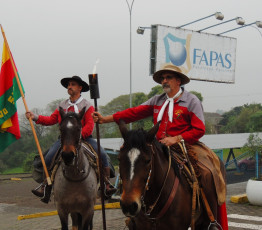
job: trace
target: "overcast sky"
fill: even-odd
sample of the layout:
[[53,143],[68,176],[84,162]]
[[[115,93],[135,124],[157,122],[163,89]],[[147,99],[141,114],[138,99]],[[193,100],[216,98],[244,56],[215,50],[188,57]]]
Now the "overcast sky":
[[[125,0],[47,0],[43,1],[31,0],[0,0],[0,22],[4,29],[15,61],[26,92],[26,100],[29,108],[45,108],[48,103],[54,100],[68,97],[66,90],[60,84],[61,78],[76,75],[87,81],[97,59],[101,59],[96,69],[99,77],[100,94],[99,105],[104,105],[116,97],[130,92],[129,57],[130,44],[129,39],[129,10]],[[134,0],[132,15],[132,49],[133,53],[132,62],[133,67],[132,82],[132,92],[143,92],[147,94],[156,84],[149,75],[150,30],[146,30],[143,36],[136,33],[137,26],[150,26],[154,24],[161,24],[175,27],[212,14],[219,10],[225,16],[224,21],[239,16],[243,17],[247,24],[262,19],[262,0],[222,0],[218,1],[208,0],[185,0],[181,1],[169,0]],[[204,98],[203,104],[205,112],[215,112],[217,109],[227,111],[234,107],[248,103],[262,103],[262,91],[261,87],[262,67],[262,29],[248,27],[225,34],[227,36],[237,38],[235,84],[210,83],[206,82],[192,81],[186,86],[187,91],[194,90],[200,92]],[[212,17],[184,28],[186,29],[197,30],[221,22]],[[230,22],[206,31],[215,34],[237,27],[236,22]],[[18,103],[19,114],[25,112],[21,98]],[[82,94],[85,98],[90,99],[89,93]],[[1,35],[0,37],[0,44],[4,43]],[[2,54],[2,44],[0,50]]]

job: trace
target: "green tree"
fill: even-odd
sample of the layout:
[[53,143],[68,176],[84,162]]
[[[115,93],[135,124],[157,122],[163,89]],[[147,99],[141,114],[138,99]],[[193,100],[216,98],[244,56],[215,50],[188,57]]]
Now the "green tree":
[[61,98],[63,99],[58,99],[51,102],[46,106],[47,113],[50,114],[48,113],[53,113],[60,103],[61,102],[65,100],[66,99]]
[[210,122],[209,121],[205,121],[205,134],[212,134],[212,126]]
[[0,173],[4,172],[7,168],[6,164],[4,164],[4,163],[0,158]]
[[[104,115],[110,115],[116,113],[117,111],[121,111],[126,109],[129,108],[129,94],[125,95],[122,95],[114,99],[104,106],[100,106],[99,108],[100,112]],[[137,106],[143,103],[155,95],[162,94],[163,90],[161,85],[156,85],[158,86],[153,87],[147,96],[146,94],[140,92],[132,94],[132,107]],[[107,138],[110,137],[120,137],[121,135],[119,131],[118,126],[114,123],[108,123],[110,124],[105,124],[102,126],[100,126],[100,131],[101,137]],[[133,123],[133,128],[135,129],[139,128],[143,128],[147,130],[151,128],[153,124],[152,121],[152,117],[150,117]]]
[[[257,153],[260,159],[261,156],[262,148],[262,142],[261,138],[259,138],[258,134],[251,133],[248,138],[247,143],[243,146],[242,150],[246,152],[247,152],[254,157],[255,157]],[[259,169],[258,167],[259,176],[260,177],[256,178],[262,181],[262,173],[260,164],[258,164]]]
[[[116,113],[117,111],[121,111],[128,108],[129,106],[129,95],[122,95],[116,98],[115,98],[107,104],[104,106],[100,106],[99,109],[102,115],[107,116],[105,115],[110,115]],[[105,125],[100,126],[100,134],[101,138],[107,138],[112,137],[110,138],[120,137],[121,135],[118,128],[117,124],[113,123],[103,124]],[[94,130],[93,134],[96,138],[96,133]]]
[[247,125],[249,132],[261,132],[262,130],[262,110],[260,110],[256,112],[252,114],[251,114],[250,118],[247,124]]
[[[35,155],[39,153],[36,147],[35,141],[33,137],[31,128],[27,119],[26,119],[24,114],[19,116],[19,121],[21,133],[21,138],[15,142],[6,149],[0,155],[0,172],[6,169],[23,166],[26,171],[31,170],[28,168],[30,165],[30,161],[31,163]],[[38,139],[39,139],[40,145],[43,152],[51,146],[57,139],[59,134],[59,130],[57,125],[51,126],[46,126],[38,125],[34,124]],[[62,99],[54,101],[47,105],[46,110],[40,109],[33,109],[32,111],[37,114],[49,115],[55,110]]]
[[[129,94],[125,95],[122,95],[114,99],[110,102],[104,106],[99,107],[100,111],[104,116],[113,114],[119,111],[125,110],[125,109],[129,108]],[[118,127],[117,124],[113,123],[109,123],[107,124],[102,125],[104,126],[100,126],[100,134],[102,138],[109,138],[109,137],[113,138],[117,137],[121,137],[121,135]],[[148,98],[146,94],[139,92],[138,93],[134,93],[132,96],[132,106],[134,107],[139,105],[145,102]],[[152,124],[152,119],[148,118],[133,123],[133,127],[134,129],[141,128],[149,129],[152,125],[150,125],[150,123]],[[96,134],[94,131],[94,136],[96,136]]]
[[190,93],[194,94],[197,98],[198,96],[198,99],[202,102],[203,102],[203,98],[202,94],[196,91],[190,91]]
[[146,102],[148,98],[146,94],[142,93],[136,93],[134,94],[133,95],[132,106],[134,107],[139,105],[145,102],[145,100]]
[[262,123],[260,119],[262,114],[262,108],[261,104],[244,104],[246,105],[236,107],[232,109],[224,114],[223,113],[223,118],[218,125],[222,126],[222,127],[220,131],[222,133],[235,133],[254,132],[254,131],[258,132],[262,131]]
[[229,111],[223,114],[223,118],[220,122],[219,124],[223,126],[226,126],[229,122],[230,118],[231,120],[233,116],[234,118],[241,112],[242,108],[242,106],[238,106],[236,107],[235,107]]
[[[22,115],[19,115],[19,125],[21,130],[23,130],[23,135],[30,136],[32,136],[32,129],[28,120],[24,114],[20,114]],[[37,125],[33,122],[34,127],[36,132],[37,137],[40,138],[46,133],[46,131],[48,128],[44,126]],[[41,114],[45,115],[45,110],[36,108],[35,108],[31,110],[31,111],[36,114]]]
[[28,154],[23,162],[23,171],[26,172],[32,172],[33,168],[33,161],[36,154],[34,153],[30,153],[32,154]]
[[153,87],[149,93],[147,97],[148,97],[148,99],[156,95],[159,95],[163,93],[163,89],[161,85],[156,85],[158,86]]

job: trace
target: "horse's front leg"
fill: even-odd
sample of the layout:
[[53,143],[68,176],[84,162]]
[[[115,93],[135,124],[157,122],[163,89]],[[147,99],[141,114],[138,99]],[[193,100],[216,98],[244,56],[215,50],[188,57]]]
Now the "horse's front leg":
[[[81,230],[81,217],[80,214],[74,213],[70,213],[72,221],[72,230]],[[79,227],[80,225],[80,228],[77,227]]]
[[93,216],[94,214],[90,215],[89,216],[89,217],[84,220],[83,221],[83,230],[92,230],[93,228]]
[[68,213],[63,211],[61,207],[60,209],[59,206],[57,209],[61,224],[61,230],[68,230]]

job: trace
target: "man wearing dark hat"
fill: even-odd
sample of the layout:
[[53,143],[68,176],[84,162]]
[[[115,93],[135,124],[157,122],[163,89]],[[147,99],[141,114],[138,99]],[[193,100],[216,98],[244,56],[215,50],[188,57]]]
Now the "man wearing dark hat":
[[[205,134],[205,128],[203,110],[200,100],[194,95],[184,90],[181,86],[190,82],[190,79],[184,74],[180,68],[169,63],[164,65],[161,69],[154,73],[153,78],[154,81],[162,85],[164,93],[160,95],[156,95],[137,107],[130,108],[122,111],[116,112],[115,114],[103,117],[100,113],[94,112],[93,117],[94,121],[101,124],[115,121],[117,124],[121,118],[127,124],[147,117],[152,116],[154,124],[160,121],[160,125],[156,137],[158,141],[167,146],[171,146],[171,153],[175,147],[175,144],[184,139],[186,146],[190,146],[192,156],[198,154],[198,159],[194,159],[193,166],[195,166],[200,159],[212,167],[206,167],[199,169],[201,172],[200,181],[209,180],[205,178],[213,178],[215,184],[217,195],[217,203],[209,203],[215,217],[222,215],[225,220],[226,216],[225,202],[226,194],[226,190],[225,181],[220,170],[220,163],[218,157],[206,146],[197,141]],[[211,188],[207,188],[206,183],[202,182],[207,198],[212,191]],[[222,205],[222,206],[216,210],[217,204]]]
[[[82,139],[89,143],[93,147],[96,152],[97,150],[97,145],[96,141],[92,138],[92,134],[94,126],[94,122],[91,115],[94,111],[94,107],[85,99],[81,96],[81,92],[87,92],[89,89],[89,85],[78,76],[74,76],[70,78],[63,78],[61,81],[62,86],[66,87],[70,97],[66,100],[61,102],[54,112],[49,116],[37,115],[31,112],[27,112],[26,115],[27,118],[31,117],[35,122],[37,124],[48,126],[56,124],[61,122],[61,117],[59,111],[59,107],[62,107],[66,113],[71,112],[79,113],[84,107],[86,111],[82,120]],[[104,168],[105,174],[107,178],[106,181],[106,195],[110,196],[117,190],[109,184],[110,170],[108,161],[105,150],[101,148],[102,163]],[[45,157],[45,162],[48,168],[51,164],[52,160],[59,148],[61,142],[59,138],[49,150]],[[33,190],[32,189],[32,193],[39,197],[46,197],[42,201],[49,201],[50,194],[46,194],[45,189],[45,184],[41,184],[40,186]]]

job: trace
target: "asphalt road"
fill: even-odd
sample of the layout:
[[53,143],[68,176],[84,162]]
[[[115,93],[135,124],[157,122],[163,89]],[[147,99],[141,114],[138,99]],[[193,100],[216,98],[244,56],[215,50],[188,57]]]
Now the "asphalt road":
[[226,180],[227,184],[232,184],[236,183],[245,182],[249,180],[251,178],[255,177],[255,170],[253,170],[242,172],[238,172],[235,170],[227,170],[226,173]]
[[[39,201],[39,199],[32,195],[30,191],[38,184],[32,180],[31,174],[20,174],[18,175],[0,175],[0,229],[28,230],[32,229],[45,230],[56,230],[60,229],[60,222],[58,216],[52,216],[22,220],[17,220],[18,215],[22,215],[46,212],[57,210],[53,201],[51,201],[48,205]],[[249,171],[239,175],[236,171],[227,171],[227,178],[228,182],[227,189],[227,209],[229,226],[229,230],[248,230],[255,229],[262,230],[262,207],[253,206],[248,203],[246,204],[235,204],[229,201],[232,195],[242,194],[245,193],[246,183],[249,178],[254,176],[255,172],[253,171]],[[110,210],[106,210],[107,226],[108,229],[116,230],[125,229],[125,216],[122,214],[121,209],[112,209]],[[94,222],[94,230],[99,230],[103,229],[101,211],[95,211]],[[19,178],[22,180],[17,180],[14,178]]]

